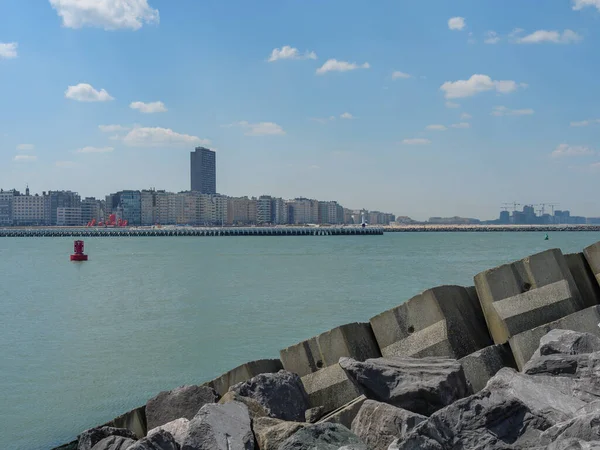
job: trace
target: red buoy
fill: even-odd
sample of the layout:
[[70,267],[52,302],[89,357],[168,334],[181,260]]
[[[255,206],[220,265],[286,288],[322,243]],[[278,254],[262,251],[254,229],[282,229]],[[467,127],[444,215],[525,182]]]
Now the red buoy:
[[74,254],[71,255],[70,258],[71,261],[87,261],[88,259],[88,255],[84,254],[84,242],[80,240],[76,240],[74,243]]

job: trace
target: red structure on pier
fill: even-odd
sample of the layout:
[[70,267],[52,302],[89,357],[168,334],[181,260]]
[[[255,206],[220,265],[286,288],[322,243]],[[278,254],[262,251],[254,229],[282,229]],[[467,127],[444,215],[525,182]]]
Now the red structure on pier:
[[71,261],[87,261],[88,259],[88,255],[84,254],[84,242],[80,240],[76,240],[74,243],[74,254],[71,255],[70,258]]

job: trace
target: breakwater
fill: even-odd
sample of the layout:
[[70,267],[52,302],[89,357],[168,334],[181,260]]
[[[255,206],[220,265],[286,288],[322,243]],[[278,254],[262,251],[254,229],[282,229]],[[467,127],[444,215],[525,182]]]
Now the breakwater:
[[209,237],[244,236],[357,236],[368,236],[383,235],[383,227],[253,227],[242,228],[238,227],[189,228],[6,228],[0,229],[0,237],[169,237],[180,236]]
[[[476,274],[473,286],[440,286],[427,290],[407,301],[364,322],[344,325],[282,350],[278,359],[257,361],[245,364],[203,385],[164,392],[141,407],[109,423],[113,426],[128,428],[138,439],[156,426],[166,426],[175,437],[179,428],[210,425],[210,414],[230,417],[236,424],[246,421],[244,414],[253,416],[247,422],[247,430],[256,437],[260,448],[281,448],[268,445],[268,436],[283,428],[289,432],[289,439],[309,439],[311,431],[326,429],[346,440],[355,439],[340,427],[348,428],[371,448],[379,448],[384,434],[399,439],[395,448],[418,448],[433,427],[445,427],[443,434],[450,439],[461,439],[461,434],[499,439],[501,444],[511,444],[527,434],[535,442],[547,429],[580,418],[573,413],[589,403],[579,398],[568,403],[561,391],[574,388],[563,380],[546,384],[532,374],[561,368],[575,378],[574,361],[559,355],[561,347],[566,352],[594,350],[594,341],[585,335],[565,335],[571,342],[539,348],[540,339],[553,329],[572,329],[599,336],[599,302],[600,243],[566,256],[557,248]],[[408,428],[387,433],[367,426],[383,410]],[[552,353],[555,357],[550,369],[526,364],[537,351],[539,357]],[[471,423],[464,418],[477,417],[504,418],[488,424],[483,420]],[[246,405],[247,412],[225,410],[227,403]],[[479,448],[513,448],[508,446],[488,446],[479,441]],[[186,440],[189,432],[179,430],[179,439]],[[551,409],[544,402],[550,392],[552,397]],[[435,373],[436,379],[423,378],[423,373]],[[191,412],[178,403],[194,404]],[[391,387],[397,382],[404,383],[396,392]],[[451,422],[456,417],[463,417],[462,424]],[[224,429],[232,425],[222,419]],[[523,369],[523,373],[515,372],[511,367]],[[266,414],[270,419],[259,417],[255,414]],[[315,420],[320,425],[307,425]],[[469,395],[469,402],[460,399]],[[272,419],[284,419],[283,424]]]
[[437,225],[422,224],[418,225],[383,226],[384,232],[396,232],[400,233],[405,232],[596,232],[600,231],[600,225]]

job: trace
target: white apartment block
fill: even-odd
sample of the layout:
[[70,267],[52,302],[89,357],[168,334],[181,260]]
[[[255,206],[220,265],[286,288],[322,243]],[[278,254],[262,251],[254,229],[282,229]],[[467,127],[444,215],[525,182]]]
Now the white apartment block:
[[48,197],[36,195],[19,195],[13,197],[13,225],[41,225],[48,224],[50,220]]
[[56,211],[57,211],[57,226],[82,226],[82,212],[81,207],[58,207]]

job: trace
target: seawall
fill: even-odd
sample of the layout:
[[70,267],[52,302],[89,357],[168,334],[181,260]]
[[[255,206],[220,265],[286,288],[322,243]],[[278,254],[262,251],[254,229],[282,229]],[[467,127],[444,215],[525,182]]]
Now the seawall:
[[445,232],[549,232],[562,232],[566,231],[573,232],[596,232],[600,231],[600,225],[443,225],[421,224],[403,225],[383,226],[384,232]]
[[[365,400],[364,395],[341,366],[342,358],[352,358],[360,362],[372,358],[409,357],[413,358],[442,357],[458,360],[472,389],[477,392],[505,366],[521,370],[537,349],[542,336],[554,329],[574,330],[600,336],[600,241],[575,254],[564,254],[557,247],[475,274],[471,286],[436,286],[392,308],[362,322],[345,324],[298,343],[293,343],[280,351],[280,358],[247,362],[216,378],[201,385],[213,388],[216,396],[223,397],[233,385],[265,373],[275,373],[283,369],[298,375],[308,395],[309,406],[320,410],[320,422],[341,423],[349,428]],[[145,404],[108,422],[109,425],[129,429],[140,439],[149,431]],[[58,449],[67,450],[76,449],[76,440]]]

